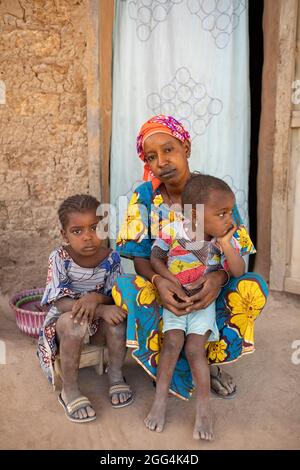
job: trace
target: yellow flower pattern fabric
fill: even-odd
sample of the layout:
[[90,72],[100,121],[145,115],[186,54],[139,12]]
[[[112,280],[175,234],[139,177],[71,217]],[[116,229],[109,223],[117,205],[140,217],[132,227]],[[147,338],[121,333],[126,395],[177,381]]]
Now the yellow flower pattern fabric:
[[126,243],[129,240],[138,242],[142,241],[145,236],[147,236],[147,227],[144,223],[138,201],[139,197],[138,193],[134,192],[129,204],[127,210],[124,221],[119,232],[117,240],[117,245],[121,245]]
[[266,297],[261,288],[260,285],[249,280],[243,280],[238,282],[236,291],[227,293],[227,301],[228,307],[232,313],[230,324],[238,328],[240,334],[244,339],[245,343],[252,345],[254,344],[254,321],[260,313],[266,302]]
[[208,343],[207,352],[208,359],[213,363],[225,362],[227,355],[226,351],[227,347],[227,344],[223,339],[218,341]]
[[136,299],[138,305],[141,306],[149,306],[153,304],[153,303],[156,299],[156,290],[152,283],[151,283],[140,276],[136,276],[134,281],[139,291],[137,296]]
[[248,233],[245,227],[241,225],[237,230],[235,236],[235,237],[239,244],[242,249],[243,250],[250,254],[252,254],[256,252],[256,251]]
[[162,324],[162,320],[161,318],[158,325],[158,329],[153,330],[148,337],[147,347],[151,354],[149,358],[149,362],[156,367],[158,366],[158,363],[160,352],[162,345],[163,341]]
[[154,197],[153,202],[153,203],[155,207],[159,207],[163,202],[163,198],[161,194],[158,194]]

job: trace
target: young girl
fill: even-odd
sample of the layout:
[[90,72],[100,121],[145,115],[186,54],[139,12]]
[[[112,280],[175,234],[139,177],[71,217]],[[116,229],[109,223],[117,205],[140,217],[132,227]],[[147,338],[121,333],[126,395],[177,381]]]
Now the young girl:
[[105,336],[109,359],[108,377],[110,384],[109,394],[113,408],[129,405],[133,400],[132,390],[124,381],[122,367],[126,352],[125,340],[126,320],[127,315],[125,311],[115,306],[111,294],[112,287],[116,278],[122,271],[119,254],[103,246],[96,233],[97,225],[100,219],[96,214],[99,203],[94,197],[87,195],[75,195],[66,199],[59,207],[58,214],[61,225],[61,234],[66,244],[59,247],[50,254],[47,283],[41,305],[49,304],[51,306],[44,323],[38,342],[38,354],[41,366],[50,382],[54,383],[53,365],[59,347],[63,385],[58,401],[63,407],[68,418],[72,421],[80,423],[94,420],[96,415],[89,400],[80,393],[78,382],[78,375],[80,355],[86,333],[93,335],[100,329]]
[[[245,271],[245,264],[239,252],[240,248],[237,241],[233,236],[236,230],[232,216],[235,198],[229,186],[223,181],[212,176],[199,174],[190,178],[183,189],[182,198],[183,209],[188,218],[176,221],[164,228],[152,246],[151,265],[156,273],[153,277],[161,276],[181,287],[189,295],[195,295],[188,286],[200,278],[204,280],[207,273],[218,270],[225,270],[235,277],[243,275]],[[181,350],[183,346],[191,369],[196,389],[196,417],[194,437],[209,440],[213,439],[212,420],[209,406],[210,374],[205,348],[207,342],[220,340],[216,320],[215,301],[205,308],[191,313],[182,312],[176,315],[164,307],[163,312],[163,330],[164,336],[162,350],[159,358],[155,399],[152,408],[145,421],[146,426],[152,430],[163,431],[168,393],[173,372]],[[197,204],[204,204],[204,239],[197,238],[197,217],[196,208]]]

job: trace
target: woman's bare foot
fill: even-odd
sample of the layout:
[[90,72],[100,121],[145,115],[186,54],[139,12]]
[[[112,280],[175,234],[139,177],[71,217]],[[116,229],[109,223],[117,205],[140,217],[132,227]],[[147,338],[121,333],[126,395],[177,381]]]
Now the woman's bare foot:
[[[72,418],[80,420],[95,416],[96,414],[93,408],[89,406],[85,406],[87,407],[83,407],[76,411],[72,414]],[[71,403],[74,400],[82,395],[79,389],[69,389],[67,390],[63,388],[61,394],[61,396],[65,404]]]
[[209,402],[208,400],[202,400],[197,403],[195,423],[193,434],[193,438],[197,440],[201,439],[211,441],[214,437],[213,433],[212,416],[210,409]]
[[161,400],[155,400],[149,413],[145,419],[144,422],[147,428],[151,430],[151,431],[162,432],[164,427],[166,410],[167,400],[163,400],[159,399]]

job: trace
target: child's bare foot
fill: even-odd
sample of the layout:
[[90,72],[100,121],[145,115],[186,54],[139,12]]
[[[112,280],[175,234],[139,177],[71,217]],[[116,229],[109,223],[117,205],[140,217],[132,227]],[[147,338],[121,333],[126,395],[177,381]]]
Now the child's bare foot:
[[146,427],[152,431],[161,432],[163,431],[165,420],[166,408],[167,400],[163,400],[159,399],[161,400],[155,400],[151,409],[144,421]]
[[214,437],[213,433],[212,416],[209,405],[208,401],[204,400],[197,404],[195,423],[193,434],[193,438],[197,440],[201,439],[211,441]]

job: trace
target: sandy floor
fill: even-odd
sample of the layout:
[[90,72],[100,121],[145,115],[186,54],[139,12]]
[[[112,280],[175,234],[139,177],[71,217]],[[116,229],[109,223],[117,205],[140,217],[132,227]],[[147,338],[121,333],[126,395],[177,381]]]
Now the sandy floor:
[[196,442],[192,439],[194,399],[184,402],[174,397],[170,397],[166,428],[162,434],[153,433],[144,427],[143,420],[154,395],[154,390],[151,380],[141,368],[135,364],[128,353],[125,368],[125,376],[136,392],[136,400],[131,406],[117,410],[111,408],[107,394],[107,376],[98,377],[93,369],[86,368],[80,371],[80,381],[82,392],[90,398],[99,418],[92,423],[78,425],[67,420],[61,407],[57,401],[57,393],[53,391],[40,371],[35,354],[35,341],[21,333],[16,326],[13,314],[3,298],[0,307],[0,336],[6,345],[6,365],[0,365],[0,449],[170,449],[300,449],[300,365],[294,365],[291,359],[293,341],[300,340],[300,297],[272,294],[262,317],[256,322],[256,353],[241,358],[237,363],[225,366],[234,376],[238,385],[238,396],[233,400],[211,399],[215,418],[215,440],[211,443]]

